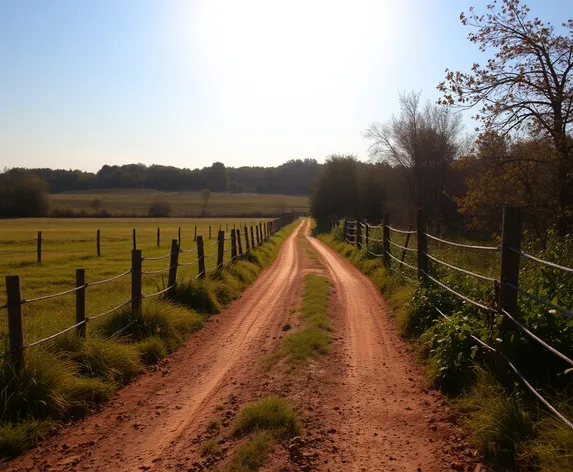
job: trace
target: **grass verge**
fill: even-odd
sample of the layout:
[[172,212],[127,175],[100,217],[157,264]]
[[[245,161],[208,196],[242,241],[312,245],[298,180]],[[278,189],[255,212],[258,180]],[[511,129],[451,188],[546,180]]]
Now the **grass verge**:
[[13,456],[34,445],[37,440],[45,437],[57,422],[82,415],[98,404],[105,402],[121,387],[142,371],[145,365],[155,363],[182,345],[189,335],[201,328],[210,314],[218,313],[222,307],[240,296],[243,290],[277,257],[282,241],[299,225],[298,220],[284,228],[263,245],[253,250],[245,258],[225,267],[223,271],[211,272],[205,281],[181,281],[173,300],[151,299],[144,301],[142,315],[137,317],[128,309],[110,315],[99,324],[97,331],[90,332],[87,340],[83,340],[72,334],[61,337],[27,352],[26,363],[23,372],[16,372],[8,362],[0,363],[0,458]]

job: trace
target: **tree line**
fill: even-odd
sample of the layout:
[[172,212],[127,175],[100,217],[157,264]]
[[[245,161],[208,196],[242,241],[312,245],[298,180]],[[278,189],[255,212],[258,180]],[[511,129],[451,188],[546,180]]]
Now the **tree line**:
[[136,164],[122,165],[104,165],[97,173],[75,170],[51,169],[47,168],[25,169],[21,168],[7,169],[2,173],[4,179],[27,173],[36,175],[45,181],[51,193],[55,193],[120,188],[124,189],[141,188],[163,191],[197,191],[208,189],[213,192],[229,192],[238,193],[245,192],[293,195],[307,195],[312,181],[316,175],[319,165],[315,159],[295,159],[275,167],[241,167],[237,168],[227,167],[222,162],[215,162],[210,166],[199,169],[180,168],[172,166]]

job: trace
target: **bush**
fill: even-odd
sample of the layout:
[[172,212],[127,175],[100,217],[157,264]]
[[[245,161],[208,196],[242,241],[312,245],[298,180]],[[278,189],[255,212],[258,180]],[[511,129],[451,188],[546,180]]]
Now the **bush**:
[[158,198],[149,205],[148,210],[148,217],[166,217],[170,216],[171,212],[171,206],[169,202],[163,199]]
[[51,205],[48,185],[45,180],[33,173],[17,170],[12,170],[0,175],[0,217],[33,217],[48,216]]

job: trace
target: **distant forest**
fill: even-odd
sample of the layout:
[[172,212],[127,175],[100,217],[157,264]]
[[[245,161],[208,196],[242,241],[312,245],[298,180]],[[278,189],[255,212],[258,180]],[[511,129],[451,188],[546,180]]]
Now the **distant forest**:
[[213,192],[224,192],[241,193],[245,192],[292,195],[308,195],[313,181],[320,167],[317,161],[313,159],[289,161],[276,167],[248,167],[230,168],[219,162],[200,169],[178,168],[174,166],[134,164],[118,166],[105,165],[96,173],[74,170],[67,170],[43,168],[37,169],[24,169],[16,168],[5,171],[5,174],[25,173],[36,174],[48,183],[50,193],[56,193],[116,188],[133,189],[151,189],[161,191],[200,191],[206,188]]

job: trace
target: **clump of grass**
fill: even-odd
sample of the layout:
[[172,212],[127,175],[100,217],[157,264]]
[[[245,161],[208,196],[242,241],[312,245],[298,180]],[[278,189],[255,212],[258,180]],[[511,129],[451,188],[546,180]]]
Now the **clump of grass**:
[[61,336],[54,341],[54,346],[61,355],[75,364],[81,374],[90,377],[95,377],[105,381],[114,382],[121,384],[125,384],[142,371],[142,366],[139,359],[139,353],[136,346],[94,337],[84,340],[72,334],[67,336]]
[[[571,470],[571,464],[573,464],[573,430],[567,426],[559,419],[551,415],[538,422],[535,427],[536,437],[529,441],[524,448],[519,458],[519,464],[523,466],[526,470],[533,470],[536,468],[543,471],[562,472],[567,472]],[[573,415],[573,408],[570,401],[565,400],[561,402],[557,402],[559,411],[563,412],[570,419]]]
[[70,400],[70,405],[75,414],[83,414],[89,407],[106,402],[112,397],[116,390],[116,386],[112,383],[96,378],[92,378],[80,376],[73,378],[71,382],[65,387],[65,394]]
[[211,315],[221,313],[222,305],[217,296],[215,289],[215,285],[209,277],[204,279],[198,279],[185,282],[179,282],[174,290],[173,300],[182,305],[191,308],[197,312]]
[[[131,341],[141,341],[153,337],[158,337],[164,344],[168,352],[172,352],[183,344],[188,335],[200,329],[204,323],[204,317],[181,306],[165,301],[148,300],[143,306],[143,311],[141,317],[135,315],[129,311],[120,312],[111,316],[99,328],[101,335],[108,337],[121,338]],[[121,330],[121,335],[113,334]]]
[[73,383],[76,367],[74,363],[57,355],[35,351],[30,351],[27,357],[25,367],[22,372],[18,373],[9,362],[4,363],[0,372],[0,420],[4,423],[16,423],[28,418],[45,418],[51,415],[63,415],[70,406],[69,398],[65,394],[67,387]]
[[264,463],[269,453],[272,451],[275,441],[272,435],[264,432],[259,432],[238,447],[235,451],[234,457],[231,463],[226,469],[227,472],[250,472],[258,470]]
[[220,450],[220,448],[218,444],[216,439],[209,439],[202,444],[200,452],[201,457],[210,456],[217,454]]
[[140,341],[137,345],[140,355],[141,362],[145,365],[151,365],[156,363],[160,360],[164,358],[168,353],[167,349],[164,343],[160,337],[156,336],[153,336]]
[[207,428],[208,431],[218,431],[220,427],[219,422],[216,420],[214,420],[210,422]]
[[491,375],[483,370],[479,369],[476,374],[476,381],[469,393],[459,399],[456,403],[464,413],[463,423],[471,432],[470,440],[486,458],[509,467],[514,467],[520,450],[525,442],[530,438],[533,432],[533,422],[525,410],[519,397],[515,395],[507,395],[503,389]]
[[12,457],[17,455],[29,448],[33,447],[36,442],[48,436],[53,426],[53,422],[46,420],[28,420],[21,423],[12,424],[8,423],[0,425],[0,456],[8,457]]
[[244,435],[252,432],[264,430],[270,432],[277,437],[283,437],[294,436],[300,432],[300,423],[296,414],[287,401],[278,397],[268,397],[248,404],[243,407],[233,428],[233,434],[238,435]]

